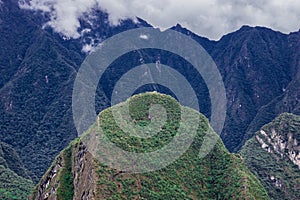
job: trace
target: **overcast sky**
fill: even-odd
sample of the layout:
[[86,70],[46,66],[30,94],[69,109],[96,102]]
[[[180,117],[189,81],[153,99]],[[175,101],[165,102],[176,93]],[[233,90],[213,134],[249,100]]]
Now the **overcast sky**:
[[68,37],[75,38],[80,35],[77,31],[80,25],[78,19],[85,13],[90,12],[91,8],[101,8],[109,13],[110,24],[117,25],[121,19],[130,18],[134,19],[136,15],[154,26],[164,29],[175,25],[178,23],[196,33],[202,36],[217,40],[223,35],[238,29],[243,25],[260,26],[265,26],[286,33],[296,31],[300,29],[300,0],[31,0],[30,9],[39,10],[51,13],[52,19],[48,24],[57,31]]

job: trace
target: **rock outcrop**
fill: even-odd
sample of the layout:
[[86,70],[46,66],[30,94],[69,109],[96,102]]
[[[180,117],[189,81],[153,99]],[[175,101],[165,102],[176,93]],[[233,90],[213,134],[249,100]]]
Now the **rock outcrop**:
[[254,137],[247,142],[240,152],[244,158],[247,165],[253,173],[257,175],[257,176],[268,191],[269,195],[272,199],[300,199],[300,142],[300,116],[287,113],[284,113],[279,116],[270,123],[262,127],[261,130],[256,133]]
[[39,200],[43,199],[53,200],[60,199],[59,196],[64,197],[65,193],[62,193],[65,187],[63,184],[66,184],[63,179],[66,174],[65,170],[71,169],[70,173],[72,177],[71,178],[72,181],[68,183],[73,185],[71,186],[73,199],[87,200],[98,199],[96,193],[96,185],[98,179],[95,166],[96,166],[92,156],[87,150],[87,148],[81,141],[75,141],[68,147],[58,155],[53,163],[47,172],[43,177],[36,188],[34,194],[29,198]]

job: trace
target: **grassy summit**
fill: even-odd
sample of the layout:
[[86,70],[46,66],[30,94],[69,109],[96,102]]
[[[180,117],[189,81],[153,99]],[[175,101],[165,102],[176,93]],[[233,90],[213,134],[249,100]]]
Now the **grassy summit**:
[[[210,128],[208,121],[203,115],[189,108],[183,107],[172,97],[156,93],[146,93],[134,96],[123,103],[119,104],[100,113],[96,123],[85,133],[83,137],[72,142],[56,159],[48,171],[41,180],[32,199],[37,199],[47,197],[58,197],[58,199],[84,198],[107,199],[270,199],[258,180],[245,166],[240,157],[228,152],[219,137],[213,150],[203,159],[199,159],[198,154],[205,135]],[[106,137],[117,146],[129,152],[144,153],[156,151],[169,144],[181,128],[186,131],[180,136],[186,139],[193,129],[197,130],[195,137],[189,149],[173,163],[159,170],[141,173],[130,173],[111,168],[100,162],[95,153],[102,153],[107,150],[97,143],[97,140],[104,140],[104,137],[99,135],[100,127]],[[118,121],[113,113],[114,110],[121,115],[125,113],[128,107],[130,118]],[[186,118],[193,122],[192,124],[187,122],[182,123],[183,112]],[[112,151],[106,159],[111,159],[118,156]],[[137,133],[145,133],[143,138],[137,137]],[[159,130],[155,135],[151,135],[154,129]],[[174,151],[178,150],[182,147],[175,147]]]

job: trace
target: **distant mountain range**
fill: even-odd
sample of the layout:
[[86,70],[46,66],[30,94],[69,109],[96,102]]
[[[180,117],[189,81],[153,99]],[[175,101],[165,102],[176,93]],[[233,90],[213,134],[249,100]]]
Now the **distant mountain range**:
[[[41,29],[48,16],[19,8],[16,0],[5,0],[0,7],[0,124],[0,135],[1,141],[12,146],[19,155],[21,162],[33,181],[37,183],[58,153],[68,145],[77,135],[72,116],[72,90],[77,71],[87,54],[81,48],[92,39],[97,43],[120,32],[140,27],[150,27],[148,23],[140,19],[138,24],[129,20],[123,21],[120,26],[112,27],[107,23],[108,14],[98,11],[94,26],[82,21],[82,29],[89,27],[92,31],[83,37],[75,40],[65,40],[59,35],[48,28]],[[265,124],[270,122],[281,113],[286,112],[300,115],[300,69],[300,32],[288,34],[283,34],[264,27],[254,27],[244,26],[237,31],[224,36],[218,41],[213,41],[199,36],[178,25],[171,28],[191,37],[204,47],[216,63],[223,78],[227,94],[227,115],[224,128],[221,137],[225,145],[231,152],[238,151],[248,139]],[[194,86],[198,96],[202,100],[201,111],[205,116],[210,117],[210,102],[207,88],[201,76],[193,77],[193,71],[185,70],[190,67],[187,63],[177,57],[166,52],[141,50],[121,58],[110,67],[114,70],[114,74],[108,74],[102,81],[107,84],[105,88],[98,88],[96,100],[96,108],[98,112],[110,106],[109,102],[111,91],[117,79],[128,70],[140,63],[140,55],[147,63],[154,62],[160,54],[162,64],[168,65],[183,73]],[[154,90],[153,85],[140,91]],[[168,93],[163,87],[159,92]]]

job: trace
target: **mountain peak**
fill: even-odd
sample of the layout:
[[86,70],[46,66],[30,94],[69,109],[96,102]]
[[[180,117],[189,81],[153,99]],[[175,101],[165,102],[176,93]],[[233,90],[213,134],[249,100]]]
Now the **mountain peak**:
[[[177,101],[169,96],[156,93],[146,93],[131,97],[127,101],[105,110],[100,113],[98,120],[83,137],[72,142],[56,159],[48,171],[41,180],[31,199],[58,198],[62,197],[88,199],[206,199],[235,199],[243,197],[253,199],[268,199],[267,194],[254,176],[247,169],[240,158],[228,152],[219,138],[214,148],[205,159],[199,159],[198,152],[205,133],[209,128],[208,120],[198,112],[199,120],[193,125],[197,128],[197,136],[188,150],[179,158],[167,167],[149,172],[137,173],[132,173],[112,168],[97,159],[91,151],[96,147],[87,145],[85,138],[92,137],[93,142],[102,136],[98,136],[100,126],[108,138],[118,146],[129,152],[135,152],[144,153],[156,151],[159,146],[169,144],[172,138],[177,131],[180,123],[180,116],[182,111],[195,114],[195,111],[185,107],[181,107]],[[131,117],[134,123],[146,127],[156,115],[156,111],[162,113],[161,109],[157,110],[148,108],[154,105],[162,105],[165,109],[167,118],[160,132],[151,138],[144,139],[131,136],[117,127],[112,114],[112,110],[121,111],[128,102]],[[117,154],[105,157],[105,160],[122,156]],[[134,132],[133,128],[130,133]]]

